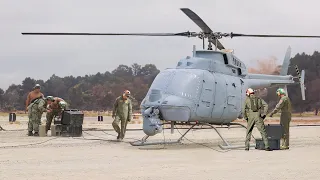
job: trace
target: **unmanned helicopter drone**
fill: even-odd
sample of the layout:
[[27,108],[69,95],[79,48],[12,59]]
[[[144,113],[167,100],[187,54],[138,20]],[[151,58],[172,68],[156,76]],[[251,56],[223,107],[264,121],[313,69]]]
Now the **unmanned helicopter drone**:
[[[180,142],[183,137],[193,128],[197,125],[209,125],[215,130],[226,145],[220,145],[221,149],[236,148],[240,146],[231,146],[221,135],[213,125],[243,125],[232,122],[238,118],[242,119],[242,108],[245,98],[245,91],[249,88],[259,89],[273,87],[284,87],[286,90],[286,85],[295,84],[294,79],[298,77],[301,89],[302,99],[305,100],[305,88],[304,84],[305,70],[300,73],[296,66],[298,76],[287,75],[291,51],[290,46],[285,55],[280,75],[272,75],[254,74],[248,73],[247,69],[244,63],[235,56],[232,51],[226,50],[219,40],[224,37],[283,37],[320,38],[320,36],[274,35],[262,35],[213,32],[198,15],[188,8],[181,8],[181,11],[187,15],[192,21],[200,27],[202,31],[199,33],[194,32],[170,33],[21,33],[24,35],[109,35],[142,36],[172,36],[197,37],[203,40],[203,50],[193,50],[193,56],[184,58],[178,62],[176,67],[164,70],[157,75],[141,104],[141,110],[143,118],[143,130],[146,135],[141,141],[130,143],[136,146]],[[146,142],[147,138],[162,132],[164,124],[171,124],[172,133],[175,124],[187,124],[192,126],[176,141],[170,142]],[[204,39],[208,39],[208,48],[204,51]],[[212,49],[212,44],[215,45],[215,50]],[[166,121],[170,123],[162,123]]]

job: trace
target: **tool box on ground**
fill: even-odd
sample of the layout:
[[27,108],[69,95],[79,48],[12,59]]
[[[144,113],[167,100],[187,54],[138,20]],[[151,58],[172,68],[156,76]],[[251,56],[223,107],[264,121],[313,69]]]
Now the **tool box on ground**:
[[268,139],[281,139],[283,135],[283,126],[279,124],[269,124],[265,125],[265,127]]
[[[269,145],[269,147],[273,150],[279,150],[280,148],[280,139],[268,139]],[[263,140],[261,139],[256,139],[255,142],[256,140],[256,145],[255,149],[261,150],[265,150],[265,145]]]
[[62,125],[61,128],[62,126],[61,132],[61,136],[66,137],[78,137],[82,136],[82,125],[79,126],[75,125]]
[[55,125],[51,126],[51,135],[54,136],[73,137],[77,137],[82,136],[82,127],[84,116],[84,115],[80,110],[74,109],[67,109],[62,112],[61,118],[62,119],[58,118],[54,120],[54,124]]
[[[280,139],[282,138],[283,134],[283,126],[279,124],[266,124],[265,127],[269,144],[270,148],[274,150],[279,150],[280,148]],[[256,139],[256,146],[255,148],[260,150],[264,150],[265,149],[265,145],[262,139]]]
[[62,114],[61,123],[63,125],[76,125],[78,126],[83,124],[84,115],[80,110],[74,109],[67,109],[69,110],[64,110]]

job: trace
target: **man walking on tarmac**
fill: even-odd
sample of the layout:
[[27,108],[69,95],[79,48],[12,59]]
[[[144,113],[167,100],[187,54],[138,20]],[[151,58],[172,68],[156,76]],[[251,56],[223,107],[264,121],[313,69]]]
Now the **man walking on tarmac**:
[[246,95],[247,95],[243,109],[244,115],[244,119],[248,120],[247,121],[247,129],[245,145],[245,150],[249,151],[250,145],[250,141],[253,128],[255,124],[261,134],[261,136],[264,142],[266,152],[267,151],[272,151],[272,150],[269,146],[269,141],[268,143],[267,135],[264,123],[264,118],[266,117],[267,109],[268,111],[268,106],[266,102],[262,99],[254,95],[254,90],[250,88],[246,90]]
[[282,144],[280,147],[280,149],[284,150],[285,149],[289,149],[289,130],[291,118],[292,109],[291,108],[291,102],[288,96],[286,96],[284,89],[280,88],[276,91],[277,94],[280,98],[280,100],[273,111],[270,113],[270,117],[271,117],[280,110],[281,110],[280,123],[282,126],[284,130],[284,132],[282,140]]
[[[113,107],[112,118],[114,118],[112,125],[115,131],[118,133],[117,140],[122,141],[125,135],[126,131],[127,123],[131,121],[132,115],[132,103],[130,99],[129,98],[131,93],[127,90],[125,90],[123,94],[117,98],[116,99]],[[119,124],[121,121],[121,127],[120,129]]]

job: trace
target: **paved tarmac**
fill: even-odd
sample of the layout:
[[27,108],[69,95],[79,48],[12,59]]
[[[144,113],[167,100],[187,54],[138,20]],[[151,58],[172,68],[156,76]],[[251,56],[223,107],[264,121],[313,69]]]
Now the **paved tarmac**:
[[[6,180],[21,179],[25,180],[84,179],[115,179],[131,180],[168,179],[187,180],[201,179],[224,180],[228,179],[247,180],[254,180],[287,179],[294,180],[309,179],[320,179],[320,160],[319,156],[320,148],[320,127],[291,127],[291,141],[290,149],[268,152],[252,148],[248,153],[242,149],[226,151],[221,149],[217,146],[223,142],[213,130],[191,130],[181,144],[169,145],[159,145],[142,147],[132,146],[128,143],[141,139],[144,135],[142,130],[128,130],[124,142],[115,142],[116,133],[112,129],[109,119],[105,118],[104,123],[88,119],[84,123],[83,137],[51,137],[49,132],[49,137],[26,137],[26,121],[19,119],[18,123],[11,124],[2,120],[0,124],[7,131],[0,131],[0,180]],[[219,132],[233,145],[244,145],[245,129],[241,128],[218,128]],[[173,135],[167,129],[162,133],[152,137],[149,141],[172,141],[178,139],[185,129],[175,130]],[[128,129],[141,129],[143,124],[129,124]],[[253,134],[256,138],[260,137],[259,133],[255,128]],[[100,131],[88,131],[95,127]]]

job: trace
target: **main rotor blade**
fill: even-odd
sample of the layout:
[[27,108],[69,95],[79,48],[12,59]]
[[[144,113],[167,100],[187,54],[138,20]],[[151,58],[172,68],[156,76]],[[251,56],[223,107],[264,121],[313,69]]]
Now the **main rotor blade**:
[[203,32],[208,34],[213,32],[208,26],[198,15],[188,8],[181,8],[181,11],[185,13],[191,20],[201,28]]
[[234,37],[244,36],[247,37],[281,37],[296,38],[320,38],[320,36],[311,36],[295,35],[270,35],[254,34],[243,34],[231,33],[231,38]]
[[[185,13],[192,21],[200,27],[205,34],[209,34],[213,32],[205,22],[194,12],[188,8],[181,8],[181,11]],[[217,46],[217,48],[221,50],[221,49],[225,49],[224,47],[218,39],[217,42],[218,45],[216,45],[216,44],[215,39],[212,43],[216,46]]]
[[191,36],[195,33],[194,32],[190,32],[174,33],[42,33],[38,32],[40,33],[22,33],[22,35],[106,35],[113,36],[111,35],[118,36]]

